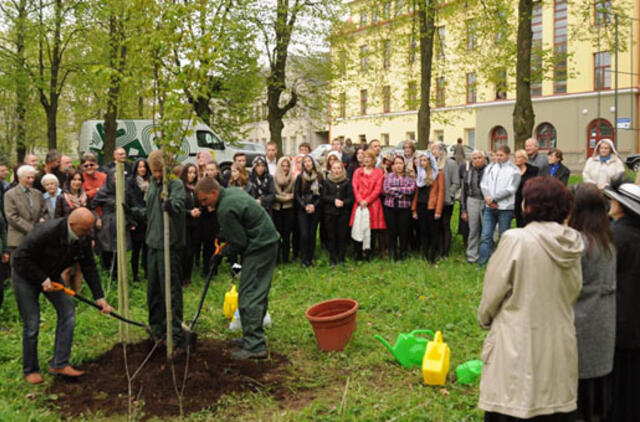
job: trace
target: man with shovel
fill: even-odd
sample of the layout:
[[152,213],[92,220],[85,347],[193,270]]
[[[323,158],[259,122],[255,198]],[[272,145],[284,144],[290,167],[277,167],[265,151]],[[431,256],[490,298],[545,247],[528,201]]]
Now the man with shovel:
[[85,372],[74,369],[69,363],[75,323],[75,311],[71,298],[62,291],[58,291],[53,287],[52,282],[59,282],[61,271],[78,263],[97,303],[102,309],[102,313],[109,313],[114,310],[105,300],[93,255],[90,235],[95,222],[93,214],[87,208],[77,208],[66,217],[48,221],[35,227],[24,239],[15,251],[13,258],[13,285],[20,314],[23,321],[23,372],[28,383],[35,384],[42,383],[44,378],[40,377],[37,347],[40,315],[39,296],[42,291],[55,308],[58,316],[53,359],[49,362],[49,374],[71,377],[81,376]]
[[[229,243],[224,250],[227,256],[242,255],[242,270],[240,278],[238,304],[243,333],[243,338],[232,341],[233,345],[242,346],[242,349],[232,354],[232,358],[237,360],[262,359],[268,357],[263,327],[263,322],[268,306],[268,296],[274,271],[276,264],[280,237],[271,219],[263,207],[240,188],[223,188],[212,178],[204,178],[197,184],[195,192],[201,205],[215,208],[220,229],[220,236]],[[212,259],[221,259],[217,255]]]

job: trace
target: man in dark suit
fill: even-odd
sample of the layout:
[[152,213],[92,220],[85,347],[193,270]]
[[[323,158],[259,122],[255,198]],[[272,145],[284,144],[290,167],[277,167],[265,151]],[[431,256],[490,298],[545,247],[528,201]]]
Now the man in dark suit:
[[87,208],[77,208],[67,217],[48,221],[35,227],[23,240],[13,255],[13,285],[20,314],[23,321],[23,372],[28,383],[38,384],[44,381],[39,373],[39,367],[37,347],[40,315],[39,306],[39,296],[42,291],[56,309],[58,316],[54,353],[49,365],[49,374],[76,377],[85,374],[70,366],[69,362],[75,323],[75,313],[72,299],[62,291],[55,291],[51,282],[60,282],[61,271],[78,263],[97,303],[102,309],[102,313],[110,313],[114,309],[105,301],[92,251],[90,234],[95,222],[93,214]]
[[126,178],[133,174],[132,164],[127,160],[127,153],[125,149],[121,147],[114,149],[113,157],[113,161],[103,167],[103,171],[108,174],[115,174],[115,165],[119,162],[124,164],[124,173]]
[[563,154],[561,150],[553,148],[548,153],[549,169],[550,175],[558,179],[567,187],[570,175],[570,171],[567,167],[562,164]]

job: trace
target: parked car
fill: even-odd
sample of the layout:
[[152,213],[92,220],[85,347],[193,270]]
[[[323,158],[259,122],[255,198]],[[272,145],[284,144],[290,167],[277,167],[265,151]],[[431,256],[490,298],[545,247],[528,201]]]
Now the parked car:
[[266,154],[266,146],[260,143],[248,141],[238,141],[234,143],[239,149],[247,151],[254,151],[258,153],[259,154]]
[[627,167],[633,171],[638,172],[640,172],[640,154],[631,154],[633,155],[629,155],[626,159],[626,163]]

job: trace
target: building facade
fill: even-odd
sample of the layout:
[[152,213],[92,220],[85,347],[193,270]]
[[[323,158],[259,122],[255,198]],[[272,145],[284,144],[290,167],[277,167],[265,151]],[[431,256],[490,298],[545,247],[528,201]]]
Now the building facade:
[[[604,1],[586,18],[584,8],[566,0],[546,0],[535,3],[532,20],[534,50],[554,52],[552,61],[541,53],[532,56],[532,68],[541,69],[532,76],[531,91],[535,117],[533,133],[544,149],[556,147],[564,151],[565,164],[574,169],[580,168],[599,139],[612,138],[622,156],[637,152],[640,144],[638,128],[640,79],[637,74],[640,68],[640,27],[636,19],[626,20],[619,28],[618,68],[615,67],[615,51],[597,36],[599,31],[611,33],[613,14],[610,1]],[[332,44],[331,59],[336,71],[331,86],[330,138],[375,139],[391,145],[409,139],[417,139],[417,114],[420,92],[420,48],[415,36],[416,20],[408,2],[400,0],[382,2],[356,0],[349,3],[350,15]],[[512,117],[515,101],[515,64],[487,71],[485,61],[473,61],[486,48],[475,35],[474,20],[468,18],[463,5],[439,14],[436,20],[430,102],[432,111],[430,139],[452,144],[459,138],[472,147],[488,151],[503,143],[514,146]],[[639,16],[639,2],[633,1],[625,8],[629,16]],[[587,36],[578,36],[579,28],[586,27]],[[515,34],[503,34],[498,30],[495,35],[515,38]]]

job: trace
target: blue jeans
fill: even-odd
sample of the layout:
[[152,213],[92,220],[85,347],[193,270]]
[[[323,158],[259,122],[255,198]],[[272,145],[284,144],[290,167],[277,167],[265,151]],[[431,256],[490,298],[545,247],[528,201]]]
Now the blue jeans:
[[[13,284],[19,311],[23,322],[23,371],[25,375],[39,371],[38,353],[37,349],[38,341],[40,315],[39,298],[42,288],[23,279],[14,272],[13,277]],[[57,313],[57,322],[53,356],[49,363],[51,368],[63,368],[69,364],[75,321],[75,309],[71,298],[61,291],[44,293],[45,297],[52,303]]]
[[513,210],[504,210],[492,209],[485,206],[482,219],[482,229],[479,250],[479,257],[477,261],[479,265],[485,265],[489,259],[492,250],[493,242],[493,234],[497,223],[499,229],[499,235],[501,236],[504,232],[510,228],[510,225],[513,214]]

